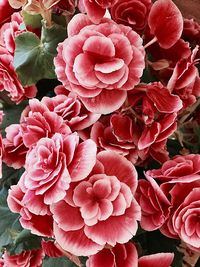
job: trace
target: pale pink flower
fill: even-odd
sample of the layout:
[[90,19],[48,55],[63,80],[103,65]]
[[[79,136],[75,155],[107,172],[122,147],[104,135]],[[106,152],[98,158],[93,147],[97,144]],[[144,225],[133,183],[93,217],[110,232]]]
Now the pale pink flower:
[[58,78],[68,90],[77,94],[87,109],[92,112],[104,114],[107,114],[119,108],[125,101],[127,94],[127,90],[132,89],[135,85],[139,83],[144,67],[144,50],[142,44],[142,40],[138,34],[126,26],[117,24],[111,20],[105,19],[98,25],[94,25],[84,14],[79,14],[74,16],[68,25],[68,38],[62,43],[58,44],[58,54],[55,60],[55,70]]
[[[20,184],[14,185],[10,188],[7,200],[8,205],[10,209],[13,213],[19,213],[21,217],[20,218],[20,222],[23,228],[31,230],[32,233],[41,236],[53,237],[53,219],[48,207],[43,203],[43,198],[40,196],[36,196],[30,192],[30,194],[25,196],[25,191],[23,187],[25,187],[20,183]],[[25,206],[29,203],[29,209]],[[39,216],[38,213],[38,209],[39,211]]]
[[[49,97],[44,97],[41,101],[42,104],[46,105],[46,106],[49,110],[50,111],[54,112],[63,118],[64,122],[69,126],[72,131],[82,130],[90,126],[96,122],[100,117],[102,115],[98,114],[95,114],[87,110],[77,97],[77,96],[71,93],[67,96],[68,95],[59,94],[56,96],[51,98]],[[67,93],[70,93],[63,86],[59,86],[55,89],[59,90],[63,90]]]
[[[76,255],[91,255],[96,253],[103,248],[106,243],[113,246],[117,243],[126,243],[137,232],[137,220],[140,220],[140,208],[134,197],[135,192],[137,185],[137,174],[135,169],[131,162],[119,155],[111,152],[100,152],[97,156],[97,162],[89,176],[84,180],[77,183],[73,183],[69,189],[65,198],[61,201],[55,204],[51,205],[50,209],[53,214],[54,222],[54,232],[57,243],[65,250]],[[65,211],[66,216],[62,213]]]
[[[79,138],[76,133],[62,137],[62,135],[57,133],[51,138],[43,138],[38,141],[35,147],[28,152],[25,165],[25,172],[23,175],[23,180],[26,190],[27,200],[29,200],[27,196],[34,198],[34,196],[41,197],[44,202],[43,206],[58,202],[64,198],[71,182],[79,181],[85,178],[91,171],[96,161],[96,146],[94,142],[89,139],[79,144]],[[29,208],[28,202],[25,207]],[[37,209],[37,205],[35,205],[35,210]]]
[[70,129],[64,121],[62,117],[58,115],[54,112],[49,110],[46,105],[41,103],[38,99],[33,99],[29,101],[29,105],[24,111],[22,114],[21,121],[21,129],[22,133],[23,141],[26,147],[30,147],[36,144],[40,139],[44,137],[48,137],[51,138],[55,133],[59,133],[65,135],[72,133]]
[[143,31],[147,23],[147,20],[150,9],[152,4],[151,0],[130,0],[126,1],[122,0],[119,0],[115,1],[114,5],[111,6],[110,11],[112,19],[119,24],[123,24],[130,27],[137,32],[140,33]]
[[20,29],[20,26],[23,21],[23,17],[21,16],[19,12],[15,13],[11,16],[11,21],[7,23],[4,24],[0,29],[0,37],[1,43],[0,43],[10,54],[14,56],[15,48],[15,37],[19,34],[25,31]]

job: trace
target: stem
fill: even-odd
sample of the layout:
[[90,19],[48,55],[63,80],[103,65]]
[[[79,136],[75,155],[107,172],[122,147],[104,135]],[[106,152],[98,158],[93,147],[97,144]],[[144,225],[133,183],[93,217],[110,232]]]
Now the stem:
[[180,245],[177,249],[184,254],[183,259],[182,267],[195,267],[196,263],[197,263],[200,256],[200,253],[192,250],[193,249],[188,248],[186,244],[182,241]]
[[146,44],[145,45],[144,47],[145,49],[156,42],[157,40],[156,36]]
[[198,100],[188,109],[190,110],[186,110],[186,114],[181,117],[179,121],[180,124],[183,124],[191,115],[196,109],[200,104],[200,98],[198,98]]

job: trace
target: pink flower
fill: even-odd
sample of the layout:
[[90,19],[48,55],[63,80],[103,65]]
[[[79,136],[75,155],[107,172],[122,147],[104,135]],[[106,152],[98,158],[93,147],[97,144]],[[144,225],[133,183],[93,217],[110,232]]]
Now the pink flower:
[[147,20],[148,16],[151,6],[151,0],[141,0],[143,1],[137,0],[131,0],[125,1],[121,0],[117,0],[111,7],[110,10],[112,19],[116,22],[120,24],[123,24],[129,26],[134,30],[139,33],[141,33],[144,29],[147,23]]
[[49,241],[42,240],[41,242],[42,248],[45,253],[46,256],[47,254],[47,256],[55,258],[63,256],[63,254],[56,246],[54,241],[48,240]]
[[193,51],[192,51],[191,55],[186,58],[182,59],[179,60],[176,65],[170,78],[168,82],[167,87],[170,91],[180,96],[180,97],[183,101],[184,105],[184,108],[196,102],[196,98],[200,96],[200,79],[198,70],[195,64],[198,63],[198,59],[195,59],[196,56],[199,48],[197,45]]
[[[4,149],[2,137],[1,132],[0,134],[0,178],[2,178],[2,160],[4,152]],[[0,125],[2,124],[3,118],[3,114],[4,116],[3,111],[0,111]]]
[[177,196],[177,193],[184,195],[185,198],[184,198],[183,202],[179,203],[179,205],[172,215],[172,231],[173,231],[178,234],[179,238],[189,245],[193,247],[195,249],[200,251],[200,239],[199,228],[200,206],[200,202],[199,198],[200,190],[200,181],[199,179],[197,184],[192,187],[190,187],[190,191],[189,193],[186,187],[189,185],[185,184],[182,187],[180,184],[180,187],[173,190],[172,196],[175,197],[175,193]]
[[3,266],[6,267],[17,267],[15,266],[22,267],[28,267],[26,266],[33,267],[41,267],[43,259],[45,256],[41,248],[37,250],[28,250],[16,255],[9,255],[8,251],[3,254]]
[[25,99],[26,98],[31,98],[35,96],[37,91],[36,87],[35,86],[31,86],[23,87],[21,83],[18,78],[13,65],[13,55],[9,54],[7,50],[1,46],[0,47],[0,91],[6,90],[8,93],[11,100],[17,103],[19,103]]
[[21,122],[21,129],[22,133],[23,141],[26,147],[30,147],[36,144],[40,139],[44,137],[48,137],[51,138],[55,133],[59,133],[65,135],[70,134],[71,132],[70,128],[64,122],[63,118],[52,111],[52,112],[48,109],[46,105],[40,102],[36,99],[33,99],[29,101],[29,105],[24,111],[22,115]]
[[152,178],[147,176],[148,177],[148,181],[147,181],[143,179],[139,180],[139,182],[137,192],[137,196],[136,198],[141,208],[142,212],[141,222],[140,223],[142,228],[147,231],[153,231],[160,228],[165,222],[168,218],[169,214],[170,203],[166,196],[162,190],[159,186]]
[[10,54],[14,56],[15,46],[15,37],[19,34],[25,31],[23,30],[22,29],[21,31],[20,26],[23,21],[23,17],[22,17],[19,12],[15,13],[11,16],[11,22],[5,23],[0,29],[0,34],[1,46],[3,46]]
[[8,0],[1,0],[0,3],[0,27],[6,22],[10,20],[11,16],[14,12],[15,11],[10,5]]
[[28,150],[25,146],[23,142],[22,134],[20,124],[10,124],[5,130],[6,134],[6,138],[3,139],[4,148],[3,159],[3,160],[7,165],[16,169],[23,167],[25,163],[25,160],[26,154]]
[[[200,24],[192,18],[193,19],[186,19],[185,17],[184,21],[184,25],[183,29],[182,38],[190,43],[192,47],[196,47],[194,46],[196,45],[200,46]],[[200,51],[198,51],[197,57],[198,59],[200,55]]]
[[101,19],[102,19],[106,11],[106,9],[112,7],[116,0],[80,0],[80,1],[82,4],[82,10],[83,8],[86,12],[90,20],[94,23],[99,23]]
[[[41,196],[35,196],[31,198],[29,193],[28,199],[25,195],[25,191],[22,182],[19,183],[21,184],[14,185],[10,188],[7,200],[8,205],[10,209],[13,213],[19,213],[21,217],[20,222],[23,228],[31,230],[32,233],[41,236],[53,237],[53,219],[48,207],[43,204]],[[34,213],[38,213],[38,205],[40,209],[40,215]],[[29,210],[26,206],[28,202],[29,206]],[[37,207],[35,208],[36,203]]]
[[129,242],[130,243],[122,244],[118,244],[114,247],[109,249],[105,249],[105,248],[98,253],[89,257],[88,261],[86,262],[86,266],[89,267],[103,267],[106,261],[106,267],[123,267],[121,266],[128,267],[155,267],[153,266],[160,267],[169,267],[172,262],[174,257],[174,253],[158,253],[156,254],[143,256],[138,259],[138,254],[135,246],[133,243]]
[[72,19],[68,25],[68,38],[58,46],[58,54],[55,60],[56,73],[58,78],[67,89],[77,94],[87,109],[92,112],[104,114],[107,114],[119,108],[125,101],[127,94],[127,90],[132,89],[135,85],[139,83],[144,67],[144,50],[142,44],[142,40],[138,34],[131,30],[131,28],[117,24],[111,20],[105,19],[98,25],[94,25],[84,14],[78,14]]
[[[26,191],[27,201],[34,197],[37,202],[37,196],[43,199],[45,205],[49,205],[57,202],[63,199],[66,195],[66,191],[69,187],[71,181],[79,181],[85,178],[91,171],[96,161],[96,146],[94,142],[89,139],[79,144],[79,138],[76,133],[64,137],[60,134],[56,134],[51,138],[44,138],[40,139],[34,148],[29,151],[26,158],[25,171],[23,176],[23,180]],[[35,210],[36,214],[40,213],[40,202],[38,208],[38,213],[36,211],[37,207],[35,202]],[[26,203],[26,207],[29,208],[29,203]]]
[[[96,122],[100,117],[102,115],[98,114],[95,114],[87,110],[75,95],[71,94],[67,96],[62,94],[58,94],[57,96],[51,98],[47,97],[44,97],[41,102],[43,104],[51,111],[54,112],[63,118],[64,122],[69,126],[72,131],[82,130],[90,126]],[[59,90],[64,89],[67,94],[68,91],[62,86],[60,86],[56,89]]]
[[[106,243],[113,246],[117,243],[125,243],[135,235],[137,228],[137,220],[140,220],[140,208],[135,200],[134,196],[137,185],[137,174],[133,165],[123,157],[111,152],[100,152],[97,157],[97,162],[89,176],[85,180],[72,184],[64,200],[50,206],[54,221],[54,232],[57,243],[65,250],[73,254],[86,256],[94,254],[103,248]],[[65,211],[66,216],[63,216],[63,211]]]
[[161,232],[165,235],[174,238],[178,238],[184,241],[188,245],[194,249],[200,250],[199,221],[199,216],[200,204],[199,200],[200,186],[200,155],[196,154],[189,155],[183,156],[178,156],[173,159],[166,162],[163,165],[160,169],[156,170],[147,171],[146,175],[151,179],[158,179],[161,183],[160,187],[170,201],[171,202],[169,215],[167,219],[161,228]]
[[166,148],[166,143],[168,136],[172,134],[176,128],[176,112],[180,110],[182,106],[182,102],[179,97],[171,94],[167,88],[166,88],[160,83],[155,83],[149,84],[142,84],[130,91],[125,105],[119,110],[116,113],[102,117],[99,121],[94,124],[91,129],[90,136],[96,143],[100,149],[114,151],[126,157],[136,165],[143,164],[152,157],[158,161],[163,162],[168,158]]
[[159,267],[170,267],[174,257],[174,254],[172,253],[156,253],[158,254],[147,255],[140,258],[139,257],[138,263],[138,267],[150,267],[154,266]]
[[200,178],[199,173],[200,175],[200,155],[196,154],[188,154],[190,155],[182,156],[177,156],[170,160],[164,163],[160,169],[156,169],[147,171],[147,175],[157,179],[161,181],[165,182],[173,180],[178,181],[179,179],[182,181],[186,181],[193,178],[194,177]]

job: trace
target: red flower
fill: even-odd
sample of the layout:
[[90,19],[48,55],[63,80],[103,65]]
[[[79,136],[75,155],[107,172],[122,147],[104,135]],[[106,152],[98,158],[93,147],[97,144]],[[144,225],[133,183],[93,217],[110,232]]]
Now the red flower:
[[42,240],[41,242],[42,248],[45,253],[46,256],[47,254],[47,256],[55,258],[63,256],[63,254],[56,246],[54,241],[48,240],[49,241]]
[[116,0],[81,0],[82,8],[83,9],[85,10],[90,20],[95,23],[99,23],[100,21],[103,17],[106,11],[106,9],[112,7],[112,6]]
[[3,266],[6,267],[17,267],[15,266],[22,267],[28,267],[26,266],[33,267],[41,267],[44,256],[45,256],[41,248],[37,250],[28,250],[16,255],[9,255],[8,251],[3,254]]
[[10,21],[11,17],[11,16],[15,11],[10,5],[8,0],[1,0],[0,3],[0,28],[5,22]]
[[123,25],[129,26],[134,30],[139,33],[141,33],[144,29],[147,23],[147,20],[148,16],[151,6],[151,0],[131,0],[125,1],[121,0],[117,0],[111,7],[110,10],[112,19],[116,22],[120,24],[125,24]]
[[91,255],[96,253],[103,248],[106,243],[113,246],[117,243],[125,243],[135,235],[137,228],[137,220],[140,220],[140,208],[135,200],[134,196],[137,185],[137,174],[133,165],[123,157],[111,152],[100,152],[97,157],[98,160],[93,170],[86,179],[72,185],[69,190],[65,199],[55,204],[51,205],[51,210],[54,220],[54,232],[57,243],[65,250],[76,255]]
[[98,147],[102,149],[114,151],[126,157],[135,164],[141,164],[151,157],[159,161],[164,161],[167,159],[167,155],[165,146],[167,137],[173,133],[176,128],[176,112],[180,110],[182,106],[182,103],[179,97],[171,94],[168,89],[164,87],[161,83],[153,83],[151,84],[142,84],[133,90],[129,91],[128,98],[125,105],[117,112],[109,116],[101,117],[101,119],[92,126],[90,136],[96,143]]
[[153,5],[150,11],[148,22],[151,32],[155,37],[161,47],[167,49],[174,45],[180,38],[183,30],[183,18],[181,14],[181,13],[177,7],[172,1],[173,0],[157,0]]
[[142,211],[142,216],[140,224],[143,229],[148,231],[152,231],[160,228],[168,218],[169,214],[169,211],[170,203],[166,196],[162,190],[156,182],[150,177],[149,176],[148,181],[143,180],[143,179],[139,181],[139,183],[137,191],[137,199]]
[[116,24],[113,20],[105,19],[100,25],[93,25],[85,15],[79,14],[72,19],[68,25],[68,38],[58,46],[58,54],[55,60],[56,71],[58,78],[68,90],[76,93],[89,111],[97,113],[107,114],[119,108],[126,99],[127,91],[133,88],[139,81],[143,71],[144,65],[144,51],[142,45],[142,40],[139,35],[126,26]]
[[152,266],[161,267],[169,267],[172,262],[174,257],[174,253],[158,253],[156,254],[143,256],[138,259],[138,254],[135,246],[133,243],[129,242],[130,243],[122,244],[118,244],[114,247],[110,249],[104,249],[95,255],[90,256],[86,264],[87,267],[100,267],[104,266],[105,261],[106,263],[106,267],[120,267],[124,266],[125,267],[154,267]]
[[170,91],[180,96],[180,97],[183,101],[184,105],[184,108],[192,104],[196,101],[196,98],[200,96],[200,79],[198,70],[196,66],[195,65],[198,61],[199,60],[194,58],[196,57],[199,47],[197,45],[194,50],[192,52],[187,58],[181,59],[178,61],[168,82],[167,87]]
[[[95,114],[87,110],[75,95],[71,94],[67,95],[59,94],[56,96],[51,98],[49,97],[44,97],[41,102],[41,104],[43,104],[50,110],[48,111],[54,112],[63,118],[64,122],[69,126],[72,131],[82,130],[90,126],[96,122],[100,117],[102,115],[98,114]],[[60,90],[64,90],[66,94],[67,93],[70,93],[62,86],[57,86],[56,91]]]
[[148,176],[150,176],[164,182],[175,180],[187,181],[188,178],[188,182],[189,181],[198,174],[197,178],[198,177],[200,172],[200,155],[190,154],[191,155],[182,156],[178,156],[164,163],[160,169],[151,170],[147,171]]
[[74,14],[76,5],[76,0],[62,0],[58,1],[55,2],[57,2],[55,6],[53,7],[59,10],[67,12],[69,14]]
[[129,243],[123,244],[116,244],[116,246],[110,249],[104,249],[97,253],[97,254],[90,256],[86,264],[87,267],[100,267],[104,266],[105,261],[106,263],[106,267],[114,267],[112,266],[121,267],[138,267],[138,256],[136,248],[134,244],[130,242]]
[[162,182],[160,187],[170,201],[171,202],[169,215],[167,219],[161,228],[161,232],[165,235],[174,238],[179,238],[196,250],[200,250],[199,220],[200,200],[199,202],[200,186],[200,155],[191,154],[186,156],[178,156],[171,160],[165,162],[161,168],[157,170],[152,170],[147,172],[147,176],[157,179]]

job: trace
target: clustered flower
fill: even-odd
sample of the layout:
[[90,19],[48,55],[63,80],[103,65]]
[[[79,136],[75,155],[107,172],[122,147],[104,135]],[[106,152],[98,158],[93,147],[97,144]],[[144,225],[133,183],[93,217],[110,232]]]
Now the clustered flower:
[[[192,19],[184,20],[177,6],[170,0],[158,0],[154,3],[150,0],[119,0],[41,1],[18,1],[10,0],[0,2],[0,84],[1,98],[7,97],[17,105],[27,98],[31,98],[21,115],[19,123],[8,125],[5,129],[5,137],[0,136],[0,158],[6,165],[15,169],[23,168],[23,173],[18,182],[10,187],[7,202],[11,212],[19,214],[22,227],[43,238],[39,249],[23,251],[19,254],[11,255],[8,250],[4,250],[0,265],[5,267],[20,266],[41,267],[45,256],[56,257],[67,256],[80,266],[79,256],[87,256],[86,267],[93,267],[112,266],[121,267],[170,267],[174,257],[173,253],[158,253],[150,255],[141,255],[137,243],[130,240],[137,234],[138,224],[145,232],[158,230],[167,237],[181,240],[193,251],[200,251],[200,154],[192,154],[171,156],[168,150],[168,139],[177,136],[181,122],[187,116],[200,95],[200,80],[198,66],[199,61],[200,25]],[[55,75],[60,84],[55,87],[51,97],[36,98],[38,84],[22,85],[14,66],[15,58],[15,38],[26,31],[35,31],[23,25],[23,12],[42,15],[43,19],[51,22],[51,13],[66,16],[68,21],[66,39],[57,45],[57,54],[54,58]],[[145,168],[144,177],[137,172],[137,168]],[[160,165],[157,169],[150,168],[151,161]],[[73,15],[79,9],[80,14]],[[149,80],[150,73],[154,79]]]

